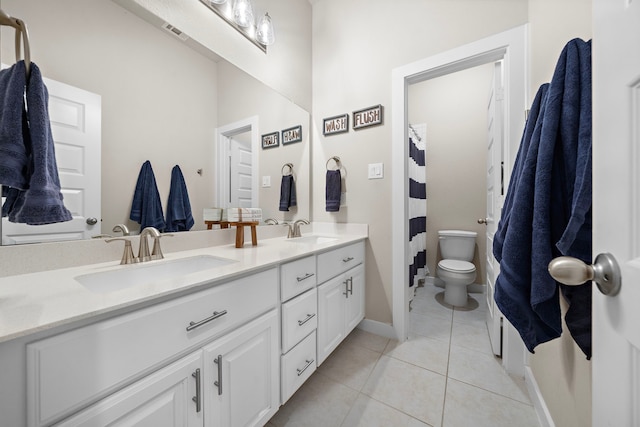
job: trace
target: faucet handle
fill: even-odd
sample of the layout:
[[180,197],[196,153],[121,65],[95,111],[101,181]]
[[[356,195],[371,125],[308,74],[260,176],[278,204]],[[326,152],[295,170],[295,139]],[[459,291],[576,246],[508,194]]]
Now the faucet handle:
[[123,255],[120,263],[121,265],[128,264],[137,263],[138,259],[134,256],[130,239],[119,237],[113,238],[105,239],[105,243],[110,243],[114,241],[120,241],[120,240],[125,242],[124,247]]
[[152,260],[163,259],[164,257],[163,253],[162,252],[160,242],[160,238],[165,237],[173,237],[174,235],[170,233],[167,233],[163,234],[158,235],[160,236],[154,237],[154,241],[153,248],[151,254],[151,258]]
[[283,226],[287,226],[288,228],[288,233],[287,238],[291,238],[294,237],[294,233],[292,224],[284,222],[285,223],[282,223]]

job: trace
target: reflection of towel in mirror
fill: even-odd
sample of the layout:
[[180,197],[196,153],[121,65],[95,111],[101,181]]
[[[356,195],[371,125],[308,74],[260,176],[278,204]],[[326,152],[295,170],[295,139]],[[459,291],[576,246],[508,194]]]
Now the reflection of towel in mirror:
[[341,194],[341,174],[339,170],[328,170],[326,173],[326,187],[325,191],[326,195],[326,212],[335,212],[339,211]]
[[290,207],[295,207],[297,203],[295,183],[293,175],[285,175],[287,176],[282,176],[281,185],[280,199],[279,206],[279,211],[288,211]]
[[160,231],[163,231],[165,227],[164,216],[154,174],[150,163],[147,159],[142,166],[139,174],[134,193],[130,215],[130,219],[141,224],[141,230],[149,226],[153,226]]
[[177,164],[172,170],[171,179],[171,183],[167,205],[166,222],[166,232],[189,231],[194,224],[189,198],[185,181],[180,168]]
[[30,147],[26,147],[23,137],[23,126],[26,133],[26,114],[23,102],[23,98],[26,82],[26,77],[24,61],[20,61],[7,69],[0,71],[0,181],[0,185],[21,189],[25,189],[29,186],[26,172]]
[[48,91],[43,81],[41,73],[36,63],[31,63],[31,69],[25,97],[27,106],[27,114],[28,130],[23,127],[23,139],[27,154],[30,155],[26,172],[29,187],[25,190],[20,190],[16,188],[10,188],[7,194],[6,206],[3,206],[3,214],[7,213],[9,221],[19,223],[25,223],[31,225],[40,225],[70,221],[73,217],[64,205],[60,185],[53,138],[50,123],[48,109]]

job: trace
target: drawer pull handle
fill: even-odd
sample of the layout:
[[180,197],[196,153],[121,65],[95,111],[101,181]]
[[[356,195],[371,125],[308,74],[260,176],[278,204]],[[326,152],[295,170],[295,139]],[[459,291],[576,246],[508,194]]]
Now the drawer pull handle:
[[214,381],[214,385],[218,388],[218,395],[222,395],[222,390],[223,392],[222,385],[222,355],[218,355],[216,359],[214,359],[214,363],[218,364],[217,365],[218,375],[218,380]]
[[201,396],[200,392],[201,386],[201,377],[200,370],[198,367],[194,373],[193,371],[192,375],[195,379],[196,383],[196,394],[192,399],[196,404],[196,411],[198,414],[201,410]]
[[349,262],[355,259],[352,257],[346,257],[348,258],[343,258],[342,262],[343,261],[345,263]]
[[348,289],[347,289],[350,295],[354,294],[353,293],[353,277],[349,277],[349,279],[347,279],[348,287]]
[[224,310],[219,312],[215,311],[214,310],[213,315],[197,322],[191,321],[185,330],[190,331],[199,327],[205,324],[221,317],[227,314],[227,310]]
[[297,369],[297,375],[300,376],[309,368],[310,365],[314,363],[314,359],[310,359],[312,360],[305,360],[306,364],[305,365],[302,369]]
[[307,273],[302,277],[297,277],[297,281],[300,282],[314,276],[314,273]]
[[316,316],[316,314],[314,313],[312,314],[307,314],[307,317],[303,320],[298,320],[299,327],[303,325]]

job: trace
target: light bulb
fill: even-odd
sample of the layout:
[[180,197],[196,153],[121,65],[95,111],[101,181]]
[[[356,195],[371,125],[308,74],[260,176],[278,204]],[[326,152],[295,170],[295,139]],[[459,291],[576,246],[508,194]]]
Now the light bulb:
[[275,40],[275,36],[272,21],[270,16],[266,13],[259,21],[257,27],[257,40],[261,43],[265,45],[269,45],[273,44]]
[[233,8],[234,22],[235,20],[236,24],[242,27],[251,27],[254,23],[254,19],[252,7],[250,0],[235,0]]

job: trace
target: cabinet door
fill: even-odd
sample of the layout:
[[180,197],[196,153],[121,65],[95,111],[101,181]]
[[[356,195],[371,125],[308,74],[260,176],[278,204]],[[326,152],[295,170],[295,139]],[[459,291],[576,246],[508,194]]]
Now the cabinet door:
[[340,343],[345,337],[345,310],[347,287],[347,282],[344,275],[340,275],[318,287],[318,320],[317,339],[318,365],[320,365],[326,358]]
[[87,427],[102,426],[123,427],[127,426],[146,427],[190,427],[203,426],[202,397],[202,387],[199,375],[202,375],[202,352],[198,351],[150,375],[122,390],[102,400],[85,410],[56,425],[60,427],[72,427],[82,426]]
[[205,425],[210,427],[263,426],[277,410],[279,406],[279,375],[278,320],[277,311],[273,310],[259,318],[204,347]]
[[365,293],[365,285],[364,266],[361,264],[346,273],[347,289],[348,294],[346,300],[346,328],[345,335],[348,335],[360,322],[364,317],[364,311],[365,301],[364,297]]

